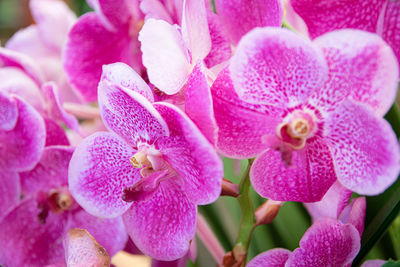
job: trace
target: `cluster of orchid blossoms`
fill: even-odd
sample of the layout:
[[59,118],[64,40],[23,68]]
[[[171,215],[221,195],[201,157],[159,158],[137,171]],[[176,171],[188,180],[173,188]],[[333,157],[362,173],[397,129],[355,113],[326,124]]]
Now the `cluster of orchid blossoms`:
[[[20,266],[108,266],[112,256],[125,248],[129,237],[141,252],[157,261],[174,261],[178,266],[195,257],[195,229],[219,265],[230,266],[261,266],[350,266],[359,251],[366,209],[365,197],[351,198],[353,192],[362,195],[379,195],[396,180],[400,170],[400,152],[398,142],[390,124],[382,118],[394,102],[399,76],[397,56],[400,56],[400,1],[380,0],[373,1],[251,0],[134,0],[87,0],[94,10],[78,18],[61,0],[30,0],[30,7],[35,24],[18,31],[0,49],[0,264],[5,267]],[[268,200],[253,214],[243,213],[243,220],[253,222],[252,229],[257,225],[271,222],[285,201],[303,202],[314,221],[294,251],[278,248],[267,251],[251,259],[245,257],[252,231],[240,230],[238,240],[230,252],[224,251],[197,210],[197,206],[213,203],[222,195],[237,197],[242,205],[251,184],[257,193]],[[221,156],[237,159],[249,159],[249,165],[239,186],[224,179]],[[383,260],[365,262],[365,266],[382,266]]]

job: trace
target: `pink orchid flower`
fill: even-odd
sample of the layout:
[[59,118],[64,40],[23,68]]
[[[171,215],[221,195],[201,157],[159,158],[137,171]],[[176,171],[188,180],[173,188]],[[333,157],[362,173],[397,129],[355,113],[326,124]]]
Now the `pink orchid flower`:
[[126,63],[140,72],[142,68],[140,51],[137,36],[142,24],[142,15],[139,9],[139,1],[111,0],[93,0],[89,2],[96,11],[87,13],[79,18],[69,33],[63,57],[63,65],[71,84],[75,86],[86,102],[92,102],[97,100],[97,87],[102,71],[102,65],[118,62],[122,62]]
[[223,154],[235,158],[256,157],[250,172],[251,183],[261,196],[275,200],[311,202],[319,201],[337,179],[346,188],[361,194],[372,195],[381,193],[396,180],[400,170],[400,155],[398,142],[391,127],[382,117],[393,103],[396,92],[398,72],[397,61],[391,49],[380,37],[373,34],[356,30],[340,30],[322,36],[311,42],[288,30],[268,27],[253,30],[240,41],[229,68],[221,73],[212,87],[213,101],[215,116],[219,130],[216,146]]
[[17,205],[4,216],[0,222],[0,264],[6,266],[44,266],[50,264],[58,264],[65,263],[63,243],[64,234],[71,228],[83,228],[88,230],[108,251],[112,255],[123,248],[127,240],[127,235],[121,217],[110,219],[99,219],[87,213],[78,205],[69,192],[67,178],[68,165],[74,148],[61,146],[52,146],[44,149],[40,160],[33,170],[19,173],[21,184],[20,191],[23,198]]
[[150,88],[138,74],[125,65],[119,63],[105,66],[98,90],[100,111],[105,125],[113,132],[98,132],[86,138],[77,148],[71,160],[69,171],[69,182],[71,193],[80,205],[88,212],[96,216],[110,218],[122,215],[128,233],[138,248],[145,254],[159,260],[174,260],[184,256],[195,233],[196,215],[196,205],[211,203],[217,199],[221,190],[222,172],[222,163],[212,146],[183,112],[171,104],[155,102]]
[[304,20],[311,38],[315,38],[327,32],[339,29],[348,28],[358,29],[376,33],[382,37],[392,48],[398,59],[400,58],[400,41],[398,37],[400,33],[400,2],[391,0],[381,0],[373,1],[353,0],[349,1],[345,0],[334,1],[324,0],[289,0],[295,12]]
[[291,252],[285,249],[279,248],[272,249],[257,256],[248,263],[246,267],[256,267],[260,266],[267,267],[298,267],[302,266],[306,267],[334,266],[341,267],[346,266],[350,266],[352,261],[357,254],[360,248],[360,237],[358,232],[354,226],[348,223],[344,224],[342,222],[329,218],[324,218],[316,221],[306,232],[300,241],[300,247]]

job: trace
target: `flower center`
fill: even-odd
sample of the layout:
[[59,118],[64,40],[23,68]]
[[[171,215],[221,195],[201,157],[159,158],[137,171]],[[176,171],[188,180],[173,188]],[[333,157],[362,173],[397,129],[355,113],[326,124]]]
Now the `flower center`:
[[290,125],[288,134],[293,137],[306,137],[310,130],[310,126],[307,120],[306,120],[302,118],[297,118],[292,121]]

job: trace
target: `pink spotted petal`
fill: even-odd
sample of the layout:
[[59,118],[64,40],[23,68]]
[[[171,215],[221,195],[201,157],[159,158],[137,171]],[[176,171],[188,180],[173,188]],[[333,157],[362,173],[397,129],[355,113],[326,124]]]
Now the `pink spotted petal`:
[[[241,158],[245,159],[254,157],[263,152],[268,146],[262,143],[262,136],[269,134],[275,134],[276,126],[280,123],[279,110],[272,111],[271,108],[263,105],[254,105],[244,102],[239,98],[234,90],[227,67],[219,74],[217,79],[211,87],[211,91],[213,99],[213,106],[218,129],[218,136],[216,145],[220,153],[233,158]],[[269,112],[278,116],[268,116]]]
[[2,169],[0,173],[0,220],[11,210],[17,205],[20,199],[20,187],[19,178],[17,173],[6,169]]
[[45,146],[48,147],[48,146],[61,145],[67,146],[70,145],[68,138],[66,135],[65,130],[58,124],[54,121],[50,119],[46,118],[45,120],[46,136]]
[[353,191],[348,190],[337,181],[330,187],[330,188],[324,196],[322,200],[314,203],[306,203],[304,204],[306,208],[310,214],[313,220],[314,221],[322,217],[339,218],[339,216],[349,201]]
[[64,122],[69,128],[73,130],[78,131],[79,127],[79,123],[77,119],[71,114],[67,113],[64,109],[62,105],[62,101],[60,97],[59,90],[58,86],[53,82],[48,82],[43,85],[41,89],[45,99],[47,108],[47,112],[50,117],[55,120],[59,122]]
[[47,45],[61,52],[61,48],[64,44],[69,30],[73,24],[76,20],[76,16],[68,7],[65,2],[58,0],[33,0],[29,2],[31,11],[34,18],[39,29],[40,37],[45,41]]
[[167,22],[172,25],[173,21],[169,13],[167,8],[163,5],[163,3],[158,0],[145,0],[141,1],[140,6],[141,11],[145,14],[145,18],[146,20],[151,18],[159,20],[163,20]]
[[396,95],[398,78],[399,72],[396,58],[391,49],[380,37],[374,34],[357,30],[346,29],[329,33],[315,39],[314,43],[322,49],[327,61],[330,75],[329,79],[322,89],[316,92],[316,105],[322,107],[326,110],[333,110],[345,99],[349,99],[369,105],[374,109],[377,115],[382,116],[387,112],[393,103]]
[[183,7],[182,24],[181,22],[183,40],[184,40],[191,53],[191,58],[193,63],[200,59],[204,59],[210,51],[211,47],[211,41],[210,34],[208,26],[207,17],[207,12],[205,4],[205,1],[200,0],[183,0]]
[[128,24],[117,28],[119,29],[111,32],[103,25],[99,17],[93,13],[88,13],[81,17],[73,27],[69,33],[68,40],[65,48],[63,62],[64,67],[70,81],[78,90],[86,101],[91,102],[97,100],[97,86],[101,76],[102,70],[102,65],[118,62],[123,62],[132,66],[136,64],[134,54],[136,53],[135,42],[129,35]]
[[122,214],[132,205],[122,200],[123,189],[131,186],[140,179],[140,174],[138,170],[131,166],[130,159],[136,152],[114,133],[98,132],[83,140],[78,146],[73,155],[69,166],[68,181],[70,191],[74,198],[86,211],[95,216],[107,218],[117,217]]
[[248,102],[256,104],[267,104],[283,108],[289,105],[293,106],[306,100],[311,94],[322,86],[327,77],[327,69],[325,61],[322,54],[311,42],[289,30],[280,28],[267,27],[255,29],[242,38],[231,61],[230,68],[232,80],[236,91],[241,99]]
[[[302,149],[297,151],[283,150],[271,148],[256,158],[250,171],[250,178],[253,186],[257,193],[266,198],[282,201],[290,201],[313,202],[321,200],[336,179],[331,153],[326,141],[318,137],[307,141],[306,146]],[[287,155],[282,153],[291,153],[289,161]]]
[[107,127],[122,137],[133,146],[137,146],[138,142],[145,142],[152,145],[159,137],[168,135],[168,128],[161,116],[147,99],[137,92],[121,87],[121,88],[103,78],[99,85],[99,105],[101,114],[104,122]]
[[71,212],[70,218],[68,224],[67,229],[76,228],[86,229],[106,250],[111,257],[123,249],[128,239],[124,224],[123,225],[122,217],[112,218],[113,219],[98,218],[91,215],[82,209],[80,209]]
[[31,194],[35,195],[38,191],[42,191],[46,192],[52,189],[56,189],[68,185],[68,167],[74,148],[66,146],[51,146],[44,149],[40,160],[33,170],[26,172],[21,172],[20,175],[22,194],[27,195]]
[[152,91],[145,81],[142,79],[140,75],[127,65],[123,63],[118,62],[113,64],[103,66],[103,70],[101,80],[105,80],[111,84],[124,88],[132,90],[140,94],[144,97],[151,102],[154,102],[154,97]]
[[196,207],[186,196],[184,192],[180,190],[178,185],[171,180],[162,182],[156,194],[149,200],[144,202],[135,202],[127,212],[123,216],[124,221],[129,235],[140,250],[145,254],[157,260],[174,260],[182,257],[188,252],[190,240],[194,238],[196,219]]
[[398,59],[398,62],[400,62],[400,42],[398,37],[400,33],[400,1],[387,1],[384,17],[384,20],[382,29],[382,33],[379,32],[379,25],[378,28],[378,32],[386,42],[390,45]]
[[42,96],[39,88],[37,84],[22,70],[18,68],[14,67],[4,67],[0,69],[0,81],[1,79],[0,88],[0,92],[5,92],[9,94],[13,94],[17,95],[22,99],[34,107],[38,112],[43,112],[44,108],[44,100]]
[[231,57],[232,51],[230,42],[224,32],[223,26],[219,19],[219,17],[211,11],[208,11],[207,14],[208,25],[211,39],[211,49],[209,53],[205,59],[204,57],[204,61],[207,67],[210,68],[223,62],[227,61]]
[[176,27],[171,25],[166,22],[161,20],[149,19],[145,23],[139,34],[139,40],[141,43],[141,50],[143,54],[143,65],[146,67],[150,82],[163,92],[169,95],[179,92],[185,83],[190,71],[190,65],[188,53],[180,33]]
[[208,140],[210,143],[214,144],[216,137],[217,131],[216,120],[215,122],[213,107],[211,94],[209,85],[208,84],[204,65],[199,61],[196,65],[193,71],[189,77],[188,82],[186,87],[185,100],[185,111],[188,116],[196,125]]
[[180,110],[176,107],[170,104],[159,102],[154,105],[157,110],[162,116],[166,122],[170,130],[170,137],[162,137],[156,142],[165,160],[182,176],[184,183],[184,190],[189,200],[196,204],[208,204],[215,201],[219,197],[221,190],[221,185],[223,174],[223,168],[221,160],[213,147],[201,133],[191,120]]
[[4,65],[5,66],[14,67],[18,68],[22,70],[33,80],[39,85],[44,81],[44,76],[39,67],[32,58],[28,56],[21,53],[4,48],[0,47],[0,66]]
[[46,133],[44,121],[37,111],[32,107],[18,98],[14,97],[13,99],[18,107],[18,120],[14,128],[10,131],[0,131],[0,142],[2,145],[0,152],[0,166],[5,167],[10,170],[23,171],[32,169],[39,160],[45,143]]
[[362,267],[382,267],[386,262],[386,261],[378,259],[376,260],[368,260],[364,262],[361,266]]
[[310,36],[314,38],[320,35],[337,29],[350,28],[355,28],[373,32],[376,30],[378,20],[385,2],[385,0],[375,0],[371,1],[355,0],[350,1],[344,0],[333,1],[325,0],[320,1],[306,0],[291,0],[291,4],[296,12],[300,15],[307,25]]
[[366,201],[365,197],[360,197],[352,200],[348,206],[343,210],[339,217],[339,221],[340,220],[344,223],[349,223],[353,225],[357,230],[359,233],[361,239],[364,228],[364,222],[366,214]]
[[266,267],[284,267],[286,262],[288,259],[291,253],[289,250],[280,248],[274,248],[276,249],[272,249],[260,254],[251,260],[246,266],[249,267],[257,267],[261,266]]
[[92,266],[110,266],[111,260],[109,255],[106,250],[87,230],[83,229],[78,229],[74,228],[69,230],[66,234],[64,238],[63,244],[65,251],[65,259],[67,266],[79,267]]
[[364,106],[348,101],[344,101],[334,112],[330,113],[325,123],[325,133],[332,149],[336,173],[341,184],[351,190],[360,194],[373,195],[381,193],[397,179],[400,171],[400,154],[399,145],[395,135],[390,125],[383,119],[376,117],[372,110],[368,109]]
[[61,214],[57,214],[50,212],[46,219],[45,224],[41,224],[38,219],[39,210],[36,201],[28,198],[24,200],[3,219],[0,223],[0,251],[8,253],[0,253],[0,261],[3,266],[23,266],[42,267],[50,264],[54,264],[62,262],[64,257],[64,251],[62,245],[62,240],[67,222],[67,217],[66,213]]
[[274,0],[269,1],[261,0],[220,0],[216,0],[215,2],[217,13],[226,29],[233,44],[237,44],[241,38],[243,36],[254,28],[259,27],[271,26],[280,27],[282,23],[283,15],[283,10],[282,1]]
[[327,266],[345,266],[351,263],[357,254],[360,248],[360,238],[356,229],[350,224],[343,224],[336,220],[330,218],[326,218],[317,221],[311,226],[303,236],[300,242],[300,247],[293,251],[288,260],[285,266],[291,267],[294,266],[314,267]]
[[18,118],[18,109],[17,105],[14,100],[4,93],[0,91],[0,131],[7,131],[12,130],[15,126],[17,122]]

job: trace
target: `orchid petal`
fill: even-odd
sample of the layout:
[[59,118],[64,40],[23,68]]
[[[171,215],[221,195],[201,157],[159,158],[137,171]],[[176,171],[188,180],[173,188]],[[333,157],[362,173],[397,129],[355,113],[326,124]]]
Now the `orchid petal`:
[[321,52],[308,40],[288,30],[279,28],[266,27],[255,29],[242,38],[232,59],[230,65],[231,77],[236,91],[241,99],[248,102],[256,104],[267,104],[281,108],[298,104],[304,102],[311,94],[322,86],[327,77],[327,69],[325,61]]
[[171,95],[179,92],[186,82],[187,77],[190,72],[190,64],[188,54],[181,36],[178,30],[175,26],[173,26],[162,20],[148,19],[145,23],[139,34],[139,40],[141,43],[141,50],[143,54],[143,65],[146,67],[150,82],[166,94]]
[[191,53],[192,62],[194,63],[198,60],[204,59],[210,51],[211,47],[211,41],[209,29],[208,27],[207,16],[205,1],[200,0],[184,0],[183,2],[182,29],[182,35],[185,42]]
[[240,158],[245,159],[254,157],[266,150],[268,146],[262,142],[262,136],[269,134],[275,134],[275,128],[280,122],[279,116],[270,116],[269,113],[280,113],[277,111],[272,111],[272,109],[263,105],[253,105],[243,101],[239,98],[234,90],[227,67],[218,76],[216,80],[211,87],[211,91],[213,99],[213,107],[218,128],[218,133],[216,145],[220,153],[232,158]]
[[322,49],[328,64],[329,72],[329,78],[325,86],[316,92],[317,106],[322,107],[327,111],[334,110],[344,99],[349,99],[366,104],[373,108],[378,116],[383,116],[389,109],[393,103],[396,95],[399,72],[396,58],[391,49],[380,37],[374,34],[357,30],[347,29],[329,33],[315,39],[314,43]]
[[289,250],[280,248],[276,248],[267,251],[258,255],[251,260],[246,266],[249,267],[257,267],[261,266],[266,267],[284,267],[286,262],[288,259],[291,253]]
[[377,260],[368,260],[364,262],[361,266],[362,267],[382,267],[386,262],[386,261],[379,259],[375,259]]
[[141,11],[145,14],[145,20],[147,20],[151,18],[159,20],[163,20],[172,25],[173,21],[168,11],[160,1],[156,0],[145,0],[141,1],[140,6]]
[[123,138],[130,144],[135,147],[142,142],[153,144],[159,137],[168,135],[168,128],[161,116],[147,99],[137,92],[127,89],[121,88],[109,82],[105,79],[102,79],[99,85],[99,89],[98,93],[99,97],[99,104],[101,115],[106,126]]
[[47,118],[43,121],[45,122],[46,134],[46,138],[45,145],[46,147],[50,146],[61,145],[66,146],[70,145],[68,138],[66,135],[65,130],[58,124],[54,121],[50,119]]
[[223,24],[224,24],[233,44],[237,44],[242,37],[243,36],[252,29],[257,27],[272,26],[280,27],[282,25],[283,11],[282,1],[276,0],[271,0],[267,1],[263,0],[216,0],[215,3],[218,16],[221,18]]
[[200,62],[198,62],[189,77],[188,82],[186,87],[185,100],[185,111],[188,116],[196,125],[208,140],[209,142],[213,144],[216,138],[217,130],[216,122],[214,116],[212,100],[210,89],[208,84],[204,65]]
[[318,219],[323,217],[338,218],[340,214],[346,206],[349,201],[353,191],[348,190],[337,181],[329,188],[329,189],[322,199],[323,200],[313,203],[306,203],[304,204],[306,208],[310,214],[313,220],[314,221]]
[[3,131],[7,131],[12,130],[15,126],[17,122],[18,118],[18,109],[14,99],[13,99],[9,97],[5,94],[0,91],[0,130]]
[[0,173],[0,220],[11,210],[17,205],[20,199],[20,190],[21,192],[18,174],[15,172],[9,171],[3,168]]
[[77,89],[85,100],[89,102],[97,100],[97,85],[101,75],[102,69],[102,65],[117,62],[124,62],[131,66],[135,65],[135,60],[134,56],[135,50],[135,41],[129,36],[129,32],[128,26],[124,26],[118,27],[118,31],[109,31],[102,23],[97,15],[93,13],[87,13],[78,20],[69,33],[68,40],[65,48],[63,62],[64,67],[70,81]]
[[[400,2],[396,1],[387,1],[384,17],[383,27],[381,35],[384,40],[392,47],[393,51],[397,57],[400,67],[400,43],[398,37],[400,33]],[[379,25],[378,28],[378,35],[379,33]]]
[[130,165],[130,159],[136,152],[114,133],[98,132],[83,140],[76,149],[71,159],[68,174],[68,182],[70,191],[75,200],[89,213],[98,217],[111,218],[116,217],[122,214],[132,205],[122,200],[123,189],[131,186],[140,179],[140,175],[139,170]]
[[357,230],[359,233],[361,239],[364,228],[364,222],[366,214],[366,201],[365,197],[360,197],[358,198],[352,199],[351,203],[343,210],[339,217],[340,220],[344,223],[349,223],[353,225]]
[[[313,202],[321,200],[321,199],[336,180],[331,152],[326,141],[317,137],[312,140],[308,140],[304,148],[298,151],[283,151],[279,148],[273,148],[268,150],[256,158],[250,171],[250,178],[255,191],[265,198],[282,201],[290,201]],[[286,156],[282,153],[291,153],[289,163],[283,160]]]
[[336,173],[341,184],[351,190],[360,194],[373,195],[381,193],[396,180],[400,171],[400,151],[397,139],[390,125],[384,119],[378,118],[374,115],[372,111],[361,105],[353,103],[350,101],[344,101],[334,112],[330,113],[325,122],[324,134],[329,141],[335,163]]
[[167,137],[160,137],[157,141],[157,145],[164,158],[180,175],[183,179],[185,192],[190,201],[196,204],[208,204],[215,201],[220,196],[223,171],[222,162],[212,146],[188,117],[184,113],[174,106],[170,104],[160,102],[154,104],[156,109],[164,119],[170,130],[170,135]]
[[174,182],[169,180],[161,183],[157,191],[150,200],[142,202],[135,202],[127,212],[123,216],[124,221],[129,235],[140,250],[145,254],[157,260],[174,260],[182,257],[188,252],[190,240],[194,237],[195,233],[196,215],[197,211],[196,207],[186,196],[183,191],[179,190],[179,186]]
[[328,218],[317,221],[309,228],[303,236],[300,242],[300,247],[293,251],[288,260],[285,266],[291,267],[294,266],[314,267],[327,266],[345,266],[351,263],[357,254],[360,248],[360,238],[357,230],[350,224],[343,224],[336,220]]
[[45,136],[46,132],[43,119],[35,109],[18,98],[14,97],[14,100],[18,108],[18,120],[14,128],[10,131],[0,131],[0,143],[2,144],[2,148],[0,151],[0,165],[10,170],[25,171],[33,168],[39,160],[45,143]]

